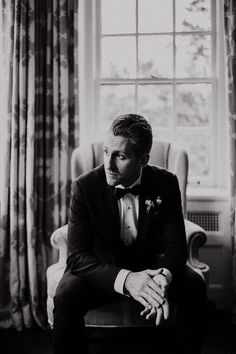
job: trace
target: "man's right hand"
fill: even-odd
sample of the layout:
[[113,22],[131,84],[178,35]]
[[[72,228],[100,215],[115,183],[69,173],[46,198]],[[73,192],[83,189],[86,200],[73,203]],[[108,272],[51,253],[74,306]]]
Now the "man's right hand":
[[146,308],[141,312],[141,316],[145,316],[147,320],[152,319],[155,315],[156,319],[155,322],[157,326],[159,325],[163,317],[165,320],[169,318],[169,304],[167,298],[167,290],[170,282],[169,282],[167,278],[163,273],[159,273],[153,277],[153,279],[160,287],[164,292],[165,294],[165,300],[163,304],[158,308],[153,307],[150,309],[151,308]]
[[150,310],[153,308],[159,309],[164,303],[165,301],[165,291],[161,287],[153,278],[154,276],[159,274],[159,270],[147,270],[139,272],[130,272],[127,276],[124,285],[125,291],[132,297],[137,301],[141,303],[145,308]]

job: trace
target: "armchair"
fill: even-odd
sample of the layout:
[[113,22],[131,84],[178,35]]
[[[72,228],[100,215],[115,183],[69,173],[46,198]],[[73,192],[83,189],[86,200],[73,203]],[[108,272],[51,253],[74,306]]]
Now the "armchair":
[[[188,265],[201,275],[206,282],[208,278],[209,268],[207,264],[203,263],[199,260],[199,248],[206,243],[207,237],[203,228],[186,219],[186,194],[188,171],[188,157],[186,152],[171,143],[159,141],[154,141],[150,157],[150,165],[158,165],[167,169],[177,175],[181,192],[183,213],[185,220],[186,235],[189,254]],[[67,225],[64,225],[53,232],[51,239],[51,243],[53,247],[59,250],[59,257],[58,262],[50,266],[47,270],[47,309],[49,326],[53,326],[53,299],[57,285],[65,270],[67,254]],[[87,326],[103,326],[107,327],[122,326],[135,326],[140,325],[141,320],[143,325],[148,325],[148,321],[142,320],[142,318],[137,319],[133,319],[127,307],[127,299],[125,299],[124,304],[116,304],[87,312],[85,320]],[[72,180],[83,173],[95,167],[103,162],[103,142],[95,142],[83,148],[77,148],[73,151],[71,161],[71,172]]]

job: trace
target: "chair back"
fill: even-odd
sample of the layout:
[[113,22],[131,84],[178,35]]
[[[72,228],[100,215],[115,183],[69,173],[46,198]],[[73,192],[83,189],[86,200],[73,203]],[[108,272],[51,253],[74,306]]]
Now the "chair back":
[[[150,155],[149,164],[159,166],[165,168],[169,170],[177,176],[181,193],[183,213],[184,217],[186,212],[186,193],[188,173],[188,157],[187,153],[176,145],[172,143],[161,141],[154,140]],[[72,180],[84,173],[94,168],[103,163],[103,141],[93,142],[82,147],[78,147],[73,151],[71,159],[71,174]]]

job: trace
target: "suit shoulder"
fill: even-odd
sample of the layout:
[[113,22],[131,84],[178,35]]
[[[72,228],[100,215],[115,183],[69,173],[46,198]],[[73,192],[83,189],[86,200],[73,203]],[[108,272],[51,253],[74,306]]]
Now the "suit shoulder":
[[155,177],[158,176],[160,178],[162,178],[170,180],[176,179],[176,175],[169,170],[163,167],[151,165],[148,165],[147,168],[147,172],[151,174]]
[[82,174],[76,178],[73,182],[73,184],[78,186],[79,184],[82,188],[84,187],[85,188],[89,187],[90,188],[97,187],[98,184],[102,183],[103,179],[104,181],[104,176],[105,176],[103,164],[102,164]]
[[145,169],[144,177],[145,183],[149,185],[148,187],[149,189],[153,188],[153,190],[159,189],[158,190],[162,189],[170,193],[174,192],[175,190],[179,189],[179,185],[177,176],[173,173],[167,169],[159,166],[154,166],[148,165]]
[[84,181],[91,180],[98,178],[104,174],[104,169],[103,164],[83,173],[74,180],[76,182],[83,183]]

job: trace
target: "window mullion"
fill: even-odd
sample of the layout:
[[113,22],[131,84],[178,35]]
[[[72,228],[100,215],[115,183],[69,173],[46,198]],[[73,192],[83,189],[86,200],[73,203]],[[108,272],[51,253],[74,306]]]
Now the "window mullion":
[[176,140],[176,127],[177,123],[176,110],[176,20],[176,13],[175,0],[173,0],[173,110],[172,114],[173,122],[172,127],[173,133],[173,139]]
[[[95,8],[95,16],[96,16],[94,20],[95,21],[96,31],[98,38],[98,39],[94,45],[96,47],[95,51],[96,55],[96,63],[93,64],[97,66],[96,67],[95,72],[97,73],[95,81],[95,112],[98,112],[98,122],[97,124],[96,120],[94,125],[97,132],[100,128],[101,124],[100,103],[100,88],[101,82],[100,84],[101,72],[101,67],[102,45],[102,16],[101,1],[103,0],[97,0],[97,5]],[[96,113],[94,113],[94,116],[96,116]]]
[[[136,12],[135,17],[136,15],[136,34],[135,32],[136,38],[136,79],[138,78],[138,64],[139,56],[138,39],[138,10],[139,12],[138,5],[138,0],[136,0],[136,9],[135,7]],[[135,80],[135,110],[137,113],[138,109],[138,85],[137,80]]]

